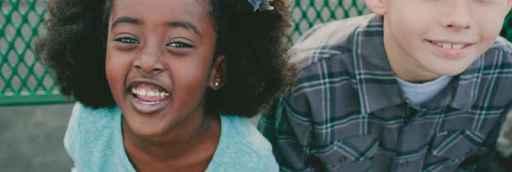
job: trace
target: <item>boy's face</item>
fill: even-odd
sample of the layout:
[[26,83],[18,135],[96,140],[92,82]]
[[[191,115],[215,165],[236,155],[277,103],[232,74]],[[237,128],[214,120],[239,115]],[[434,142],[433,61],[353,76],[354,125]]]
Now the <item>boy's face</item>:
[[504,19],[510,7],[510,0],[366,0],[369,7],[374,13],[384,16],[384,40],[387,54],[394,71],[403,79],[411,81],[424,81],[433,79],[441,75],[456,75],[461,73],[492,45],[498,36],[503,24]]
[[202,119],[203,111],[203,98],[213,72],[214,65],[221,57],[214,61],[215,35],[212,19],[208,13],[207,1],[187,0],[174,1],[166,0],[114,0],[110,19],[107,46],[106,73],[111,91],[117,104],[122,110],[126,128],[133,134],[155,138],[154,136],[169,136],[171,129],[179,128],[183,130],[183,126],[193,126]]

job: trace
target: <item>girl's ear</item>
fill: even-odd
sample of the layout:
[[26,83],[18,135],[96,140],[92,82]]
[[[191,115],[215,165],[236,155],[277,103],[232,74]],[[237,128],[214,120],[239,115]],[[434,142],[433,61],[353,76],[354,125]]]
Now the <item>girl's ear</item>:
[[213,90],[217,90],[221,88],[224,84],[225,66],[224,59],[225,59],[223,55],[220,55],[215,58],[213,63],[212,66],[209,78],[209,87]]
[[378,15],[382,16],[387,12],[385,2],[387,0],[364,0],[369,10],[374,13]]

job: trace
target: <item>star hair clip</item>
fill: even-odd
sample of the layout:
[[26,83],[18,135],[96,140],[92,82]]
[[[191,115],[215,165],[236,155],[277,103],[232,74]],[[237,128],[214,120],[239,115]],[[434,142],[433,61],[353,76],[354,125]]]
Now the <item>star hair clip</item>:
[[248,1],[251,5],[253,7],[253,11],[270,11],[274,10],[274,7],[270,4],[272,0],[248,0]]

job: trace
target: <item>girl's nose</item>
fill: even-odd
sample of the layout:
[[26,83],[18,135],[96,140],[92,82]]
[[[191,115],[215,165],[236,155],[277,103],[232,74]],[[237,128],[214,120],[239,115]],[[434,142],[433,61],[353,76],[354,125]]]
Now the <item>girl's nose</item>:
[[135,61],[133,67],[139,72],[147,76],[152,76],[160,73],[165,70],[164,69],[164,65],[163,65],[160,57],[161,55],[162,54],[156,51],[150,52],[152,51],[144,51]]

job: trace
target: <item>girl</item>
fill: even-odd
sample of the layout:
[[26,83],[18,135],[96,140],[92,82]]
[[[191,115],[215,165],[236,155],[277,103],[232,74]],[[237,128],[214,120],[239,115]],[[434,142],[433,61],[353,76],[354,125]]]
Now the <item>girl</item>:
[[238,171],[278,171],[278,166],[272,154],[271,147],[250,123],[247,118],[252,116],[279,92],[286,83],[284,68],[286,61],[282,56],[285,49],[282,39],[288,26],[286,0],[128,0],[52,0],[50,4],[47,35],[39,41],[38,51],[47,63],[54,69],[63,94],[72,96],[79,102],[75,105],[64,140],[66,150],[74,162],[74,170],[86,172],[103,171]]

